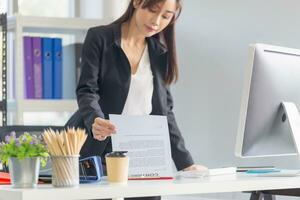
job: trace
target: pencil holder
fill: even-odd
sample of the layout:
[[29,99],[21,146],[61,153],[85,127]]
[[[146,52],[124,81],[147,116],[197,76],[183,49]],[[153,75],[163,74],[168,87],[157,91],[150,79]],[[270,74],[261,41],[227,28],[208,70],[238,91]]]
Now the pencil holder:
[[51,156],[52,164],[52,185],[55,187],[75,187],[79,185],[79,155],[74,155],[70,156]]

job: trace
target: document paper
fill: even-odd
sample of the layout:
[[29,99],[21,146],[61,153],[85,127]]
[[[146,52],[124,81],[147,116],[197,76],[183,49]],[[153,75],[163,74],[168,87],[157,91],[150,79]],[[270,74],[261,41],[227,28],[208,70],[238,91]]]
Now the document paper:
[[117,131],[112,137],[112,145],[113,151],[128,151],[129,161],[129,178],[135,178],[142,177],[140,178],[155,177],[170,177],[173,175],[172,170],[172,164],[170,143],[168,125],[166,116],[160,116],[148,115],[144,116],[122,115],[116,115],[110,114],[110,120],[116,127]]

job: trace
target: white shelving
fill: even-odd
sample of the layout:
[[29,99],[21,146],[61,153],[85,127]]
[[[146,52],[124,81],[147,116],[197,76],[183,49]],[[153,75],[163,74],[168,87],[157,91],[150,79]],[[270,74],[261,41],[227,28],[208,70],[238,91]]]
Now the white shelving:
[[43,17],[27,16],[15,15],[17,16],[8,17],[8,30],[16,30],[18,27],[24,29],[21,31],[25,32],[29,32],[50,33],[66,33],[71,32],[73,35],[75,30],[75,32],[85,31],[89,28],[95,26],[109,23],[109,20],[95,19],[68,18]]
[[[56,18],[42,17],[26,16],[16,15],[8,18],[8,32],[13,32],[15,41],[14,46],[14,81],[8,79],[8,82],[14,84],[15,95],[14,99],[9,99],[8,104],[8,112],[12,111],[16,114],[12,123],[22,125],[23,123],[23,112],[56,112],[74,112],[77,108],[77,104],[76,100],[69,99],[47,100],[49,99],[33,100],[24,99],[24,71],[23,48],[23,37],[24,33],[62,34],[81,35],[85,35],[86,31],[91,27],[109,23],[110,20],[92,19],[70,18]],[[9,66],[10,69],[13,66]]]
[[61,100],[42,100],[44,99],[36,100],[35,99],[29,100],[24,99],[17,102],[18,101],[8,101],[8,105],[11,110],[17,111],[17,106],[22,107],[23,112],[45,112],[49,111],[54,112],[63,112],[61,111],[68,112],[74,112],[77,107],[77,103],[76,100],[71,99]]

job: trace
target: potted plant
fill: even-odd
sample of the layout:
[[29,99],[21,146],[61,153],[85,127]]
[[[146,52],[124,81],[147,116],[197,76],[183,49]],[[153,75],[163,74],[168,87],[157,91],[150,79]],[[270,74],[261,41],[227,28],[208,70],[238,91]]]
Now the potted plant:
[[49,155],[48,150],[45,144],[40,137],[35,136],[37,135],[31,135],[26,132],[18,137],[17,138],[15,132],[11,132],[10,135],[5,135],[5,141],[0,143],[0,160],[3,164],[8,165],[11,179],[12,186],[18,188],[36,187],[37,184],[40,165],[45,166]]

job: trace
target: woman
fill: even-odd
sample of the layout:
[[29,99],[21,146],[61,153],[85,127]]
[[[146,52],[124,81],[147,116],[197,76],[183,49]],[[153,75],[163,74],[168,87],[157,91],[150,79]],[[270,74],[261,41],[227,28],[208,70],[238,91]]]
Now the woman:
[[178,128],[172,111],[173,103],[169,88],[170,84],[176,81],[178,77],[178,65],[176,57],[175,38],[175,34],[174,30],[175,22],[181,11],[181,5],[180,0],[131,0],[128,8],[124,15],[110,25],[96,27],[89,29],[83,46],[82,55],[82,71],[78,86],[76,91],[79,109],[68,122],[66,126],[75,126],[84,128],[89,132],[89,136],[81,151],[81,156],[85,157],[94,155],[98,155],[102,156],[103,160],[106,153],[111,151],[111,140],[109,136],[116,133],[116,127],[108,119],[108,114],[152,115],[163,115],[167,116],[170,135],[172,157],[178,170],[200,170],[206,168],[199,165],[195,165],[190,154],[184,145],[184,141]]

